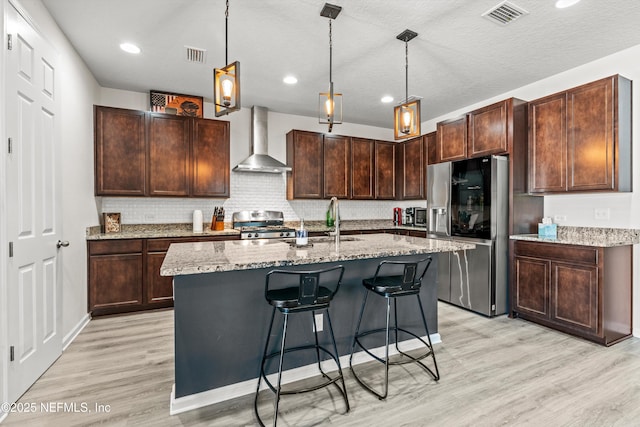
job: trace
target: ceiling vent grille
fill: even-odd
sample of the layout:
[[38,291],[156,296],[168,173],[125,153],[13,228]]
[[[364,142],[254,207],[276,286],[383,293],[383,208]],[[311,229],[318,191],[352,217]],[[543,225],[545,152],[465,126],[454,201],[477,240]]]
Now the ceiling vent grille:
[[206,51],[207,50],[188,46],[185,46],[186,52],[186,62],[193,62],[205,64],[206,62]]
[[503,2],[492,8],[486,12],[481,15],[488,19],[501,25],[506,25],[525,15],[529,14],[529,12],[518,6],[508,1],[503,1]]

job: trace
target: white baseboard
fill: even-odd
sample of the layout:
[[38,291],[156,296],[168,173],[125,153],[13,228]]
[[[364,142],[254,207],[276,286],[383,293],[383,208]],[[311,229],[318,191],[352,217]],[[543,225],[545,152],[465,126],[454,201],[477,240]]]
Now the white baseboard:
[[63,351],[65,351],[69,345],[73,342],[80,332],[84,329],[91,319],[91,318],[88,312],[65,337],[64,335],[62,346],[63,344]]
[[[174,415],[231,399],[255,393],[258,377],[238,383],[178,398],[175,397],[175,383],[172,389],[170,400],[170,415]],[[315,363],[283,372],[282,383],[286,384],[318,375],[317,367]],[[409,351],[420,347],[421,343],[417,338],[401,342],[404,351]],[[353,363],[355,365],[367,362],[373,359],[362,351],[354,354]],[[338,370],[332,360],[325,360],[322,367],[328,372]],[[339,360],[343,370],[349,366],[349,355],[342,355]],[[370,351],[377,356],[383,357],[386,349],[382,346]],[[442,343],[440,333],[430,335],[432,344]],[[276,373],[268,376],[269,380],[273,383],[277,382]],[[389,349],[390,355],[398,354],[395,347]],[[263,383],[261,389],[266,389],[267,385]],[[421,338],[426,340],[426,336]]]

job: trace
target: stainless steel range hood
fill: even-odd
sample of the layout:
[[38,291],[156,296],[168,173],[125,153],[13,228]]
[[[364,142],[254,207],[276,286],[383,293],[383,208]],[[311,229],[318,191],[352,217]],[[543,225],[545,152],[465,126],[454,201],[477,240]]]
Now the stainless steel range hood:
[[268,129],[267,125],[268,117],[268,109],[265,107],[253,106],[251,110],[251,140],[250,151],[251,155],[234,167],[232,171],[243,172],[280,173],[291,171],[291,167],[288,166],[268,155]]

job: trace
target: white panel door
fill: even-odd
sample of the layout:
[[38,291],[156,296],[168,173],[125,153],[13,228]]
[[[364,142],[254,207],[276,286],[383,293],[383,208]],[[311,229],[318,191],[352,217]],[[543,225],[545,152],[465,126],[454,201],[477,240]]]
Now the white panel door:
[[7,10],[7,29],[12,39],[12,48],[6,51],[6,110],[7,135],[12,141],[12,149],[7,158],[7,237],[14,247],[8,261],[8,345],[13,348],[13,360],[9,361],[8,378],[8,401],[16,401],[57,358],[62,353],[61,319],[61,273],[57,242],[61,238],[60,197],[57,162],[60,151],[58,132],[58,108],[56,81],[57,53],[10,4]]

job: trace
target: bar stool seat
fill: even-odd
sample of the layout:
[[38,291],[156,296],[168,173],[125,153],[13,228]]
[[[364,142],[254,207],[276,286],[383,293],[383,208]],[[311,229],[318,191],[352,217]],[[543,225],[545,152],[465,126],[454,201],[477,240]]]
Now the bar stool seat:
[[[265,284],[265,299],[273,308],[271,319],[260,367],[259,379],[254,401],[254,410],[260,426],[265,425],[260,416],[258,409],[258,397],[262,380],[275,393],[273,427],[277,424],[278,411],[281,396],[315,391],[333,384],[342,396],[346,406],[347,413],[350,409],[347,393],[330,316],[328,309],[331,301],[339,289],[344,271],[344,267],[340,265],[322,270],[306,271],[274,270],[267,274]],[[319,371],[323,380],[319,383],[305,388],[282,390],[282,375],[284,359],[284,355],[305,350],[314,350]],[[289,315],[304,312],[310,312],[311,325],[315,325],[315,313],[321,310],[326,314],[329,335],[331,340],[332,349],[327,348],[319,343],[318,332],[313,326],[314,344],[286,347],[286,342],[289,319]],[[283,324],[280,349],[268,354],[276,310],[283,315]],[[267,377],[265,367],[268,360],[278,357],[279,361],[277,376],[277,384],[272,384]],[[321,353],[332,359],[337,366],[337,374],[330,376],[323,369],[321,365],[322,360]]]
[[[426,370],[436,382],[440,379],[438,368],[422,303],[419,295],[422,285],[422,281],[432,261],[431,256],[417,261],[406,261],[384,260],[379,264],[373,277],[363,279],[365,294],[353,339],[349,364],[353,374],[358,383],[381,400],[385,400],[388,394],[389,366],[410,363],[416,363]],[[362,378],[353,367],[353,356],[357,348],[360,348],[375,360],[385,365],[385,375],[382,392],[377,391]],[[420,336],[413,332],[398,326],[397,298],[415,295],[418,302],[420,316],[426,333],[427,342]],[[362,320],[364,315],[368,297],[371,292],[386,299],[386,327],[364,331],[360,331]],[[421,354],[414,356],[400,350],[398,343],[398,333],[403,333],[419,340],[423,345],[424,350]],[[363,337],[381,333],[385,333],[385,355],[383,359],[376,355],[361,342]],[[400,360],[391,361],[389,357],[390,330],[394,330],[394,343],[396,350],[401,356]],[[434,371],[421,361],[429,356],[433,359]],[[392,328],[390,324],[391,300],[393,300],[394,322]]]

